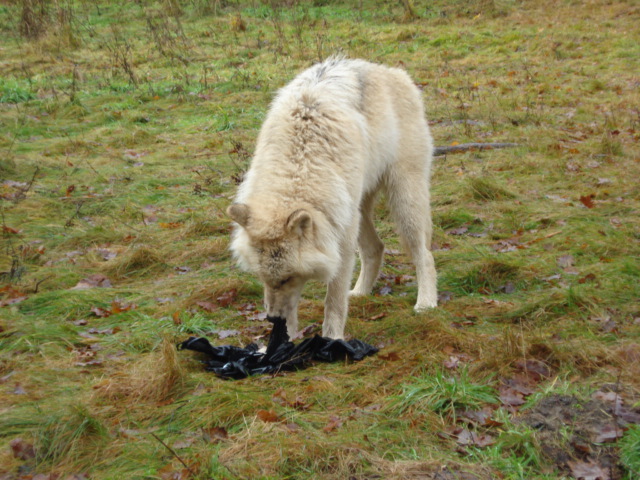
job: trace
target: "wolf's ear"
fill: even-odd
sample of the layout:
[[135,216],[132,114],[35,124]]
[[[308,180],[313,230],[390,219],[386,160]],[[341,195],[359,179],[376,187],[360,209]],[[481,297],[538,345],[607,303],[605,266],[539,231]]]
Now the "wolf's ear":
[[300,237],[304,236],[306,232],[310,229],[312,224],[312,220],[310,214],[306,210],[300,209],[293,212],[288,218],[286,223],[286,227],[289,232],[294,232]]
[[234,203],[229,206],[226,211],[228,216],[234,221],[243,227],[246,227],[249,219],[250,213],[248,205],[240,203]]

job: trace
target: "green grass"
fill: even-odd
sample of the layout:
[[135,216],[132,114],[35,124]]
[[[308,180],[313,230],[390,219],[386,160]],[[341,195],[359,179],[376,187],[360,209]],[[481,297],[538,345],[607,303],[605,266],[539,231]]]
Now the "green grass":
[[[0,4],[0,223],[0,302],[27,297],[0,308],[0,475],[80,475],[98,479],[165,478],[185,468],[151,433],[169,445],[199,478],[432,478],[446,466],[450,475],[474,474],[477,478],[561,478],[569,469],[544,457],[541,432],[516,424],[517,417],[555,393],[585,400],[604,384],[619,384],[626,407],[639,404],[640,235],[640,164],[637,74],[639,10],[633,2],[414,1],[417,18],[407,21],[401,2],[303,0],[292,2],[151,0],[146,2],[47,2],[44,34],[30,40],[20,35],[23,1]],[[249,304],[262,305],[260,282],[234,267],[228,248],[230,224],[224,212],[251,157],[257,134],[275,92],[312,63],[339,52],[406,69],[422,89],[435,143],[516,142],[518,148],[461,153],[435,159],[432,183],[435,256],[443,298],[440,307],[422,316],[412,312],[416,291],[410,259],[403,253],[383,203],[376,207],[377,225],[389,251],[372,296],[351,301],[347,334],[383,347],[380,354],[358,363],[316,365],[304,371],[227,383],[204,371],[197,356],[172,348],[190,335],[210,334],[213,343],[241,345],[264,340],[268,325],[238,315]],[[490,405],[502,425],[477,429],[497,438],[494,445],[462,451],[439,434],[464,422],[457,411]],[[495,404],[502,380],[518,375],[520,361],[541,361],[550,371],[516,414]],[[637,475],[637,428],[632,426],[614,448],[620,475]],[[300,308],[301,327],[322,320],[324,287],[314,282],[306,288]],[[109,278],[112,288],[73,289],[79,281],[97,273]],[[34,446],[34,459],[13,456],[9,442],[18,439]],[[94,311],[124,304],[136,306],[101,318]],[[230,291],[237,292],[230,305],[207,309]],[[202,432],[219,427],[228,437],[212,439]],[[274,411],[277,422],[261,421],[259,410]],[[214,332],[225,330],[240,332],[221,341]],[[574,258],[570,269],[558,263],[567,254]],[[453,356],[461,360],[457,369],[444,366]]]
[[432,410],[443,416],[450,417],[455,422],[457,411],[478,409],[488,404],[497,404],[497,398],[492,387],[484,382],[480,384],[475,383],[470,379],[468,370],[464,367],[457,376],[447,374],[441,370],[436,371],[434,375],[428,375],[424,373],[413,380],[409,380],[397,398],[397,407],[400,412],[404,412],[409,409]]

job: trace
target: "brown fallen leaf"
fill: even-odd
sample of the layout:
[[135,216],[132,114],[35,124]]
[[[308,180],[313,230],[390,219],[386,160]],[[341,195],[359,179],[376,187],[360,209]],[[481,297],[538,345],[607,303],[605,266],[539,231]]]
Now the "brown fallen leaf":
[[215,304],[211,302],[205,301],[200,301],[196,302],[196,305],[200,307],[204,310],[208,312],[212,312],[218,309],[219,307]]
[[606,424],[604,425],[600,425],[595,432],[595,436],[593,440],[596,443],[606,443],[615,442],[619,438],[623,436],[624,430],[620,428],[613,424]]
[[228,434],[227,430],[222,427],[212,427],[208,428],[203,428],[202,431],[203,439],[208,443],[217,443],[228,439]]
[[593,199],[595,198],[595,194],[589,194],[591,195],[584,196],[580,196],[579,200],[585,207],[590,208],[588,209],[594,208],[595,205]]
[[188,437],[177,441],[173,444],[173,448],[176,449],[183,449],[191,447],[193,443],[197,440],[193,437]]
[[71,289],[78,290],[94,288],[111,288],[112,286],[111,281],[105,276],[101,274],[95,274],[79,281],[76,286]]
[[231,305],[235,300],[237,296],[237,289],[231,289],[220,296],[216,298],[216,299],[218,303],[221,307],[227,307]]
[[4,307],[9,305],[13,305],[21,302],[27,299],[29,297],[25,296],[19,296],[21,297],[16,297],[3,300],[0,301],[0,307]]
[[550,376],[552,371],[542,362],[538,360],[532,359],[521,359],[515,362],[515,367],[522,371],[536,381],[539,381]]
[[575,264],[575,260],[573,256],[568,254],[558,257],[556,261],[558,266],[564,269],[571,267]]
[[16,235],[20,233],[22,231],[13,228],[6,225],[3,225],[2,228],[3,232]]
[[129,304],[122,301],[123,300],[116,299],[112,301],[111,308],[111,312],[112,314],[116,314],[136,309],[137,305],[133,304]]
[[161,480],[187,480],[191,477],[191,473],[188,469],[184,468],[182,469],[174,467],[172,464],[169,464],[157,471],[157,473]]
[[607,469],[604,468],[599,464],[589,460],[588,462],[580,461],[569,461],[567,463],[571,470],[572,475],[578,480],[610,480],[610,476]]
[[265,410],[261,409],[256,412],[257,417],[264,422],[277,422],[280,420],[279,419],[276,413],[272,410]]
[[236,336],[240,334],[240,331],[236,330],[220,330],[215,332],[218,335],[219,339],[224,339],[230,337]]
[[27,460],[31,459],[35,457],[35,450],[33,445],[24,441],[21,437],[10,441],[10,447],[14,458],[17,458],[21,460]]
[[20,395],[26,395],[27,393],[27,392],[21,384],[17,383],[16,382],[15,388],[13,392],[13,394]]
[[103,318],[109,317],[111,315],[111,311],[104,309],[100,307],[92,307],[90,311],[95,315],[98,317]]
[[489,446],[495,443],[496,440],[490,435],[486,434],[480,434],[476,432],[473,432],[467,429],[462,429],[457,435],[457,444],[464,446],[475,446],[481,448]]
[[337,416],[333,415],[331,415],[327,424],[323,429],[324,432],[329,433],[341,427],[343,424],[342,420]]
[[379,354],[378,357],[386,361],[396,361],[400,360],[400,355],[396,352],[390,352],[387,354]]
[[513,388],[501,386],[499,392],[499,396],[500,400],[504,405],[511,406],[519,406],[524,404],[525,402],[523,395],[519,392],[513,389]]
[[460,357],[454,355],[450,355],[452,356],[449,356],[449,359],[444,361],[443,364],[447,369],[456,369],[459,365],[460,361]]
[[292,339],[290,340],[296,340],[301,339],[308,335],[317,331],[320,329],[320,325],[318,323],[314,323],[305,327],[294,335]]

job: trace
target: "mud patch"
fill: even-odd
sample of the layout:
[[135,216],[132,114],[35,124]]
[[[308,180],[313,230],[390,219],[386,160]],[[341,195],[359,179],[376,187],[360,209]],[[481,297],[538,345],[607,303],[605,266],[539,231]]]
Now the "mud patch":
[[640,422],[640,412],[626,409],[622,405],[622,400],[614,393],[597,392],[592,399],[584,402],[573,396],[565,395],[552,395],[540,401],[534,408],[523,413],[517,421],[529,426],[538,432],[536,436],[540,443],[540,448],[544,455],[559,471],[571,474],[576,464],[596,465],[603,471],[608,473],[607,479],[615,480],[623,477],[624,470],[620,463],[619,452],[616,442],[623,435],[629,424]]

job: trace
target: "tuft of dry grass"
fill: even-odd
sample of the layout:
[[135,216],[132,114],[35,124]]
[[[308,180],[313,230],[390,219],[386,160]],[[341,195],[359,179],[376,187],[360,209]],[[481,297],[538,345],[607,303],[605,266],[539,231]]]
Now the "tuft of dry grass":
[[185,381],[185,373],[174,342],[165,337],[158,349],[144,356],[130,365],[124,365],[121,370],[104,379],[94,386],[95,392],[101,399],[111,401],[126,402],[122,404],[132,406],[139,402],[152,403],[162,402],[172,399],[181,394]]
[[127,251],[108,262],[104,265],[103,270],[106,274],[121,276],[142,275],[153,272],[160,271],[168,267],[158,250],[145,245],[141,245],[132,247]]

